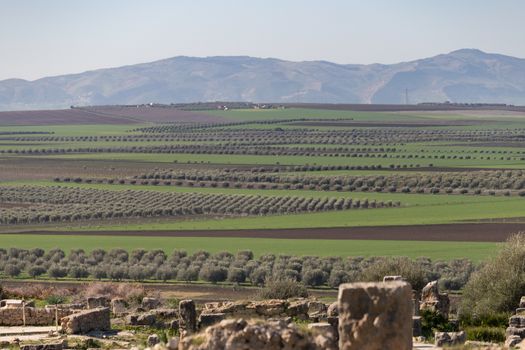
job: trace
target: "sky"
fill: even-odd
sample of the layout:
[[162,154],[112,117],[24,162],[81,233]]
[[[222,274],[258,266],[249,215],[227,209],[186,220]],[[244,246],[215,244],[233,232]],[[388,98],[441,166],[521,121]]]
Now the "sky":
[[32,80],[47,76],[82,72],[88,70],[147,62],[180,55],[193,56],[244,55],[260,57],[272,57],[295,61],[323,60],[341,63],[394,63],[428,57],[462,48],[475,48],[490,52],[525,58],[525,20],[525,1],[519,0],[82,0],[0,0],[0,79],[17,78]]

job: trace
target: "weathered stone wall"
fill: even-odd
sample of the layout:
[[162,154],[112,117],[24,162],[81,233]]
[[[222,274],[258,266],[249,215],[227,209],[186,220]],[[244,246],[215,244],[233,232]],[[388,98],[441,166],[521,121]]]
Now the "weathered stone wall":
[[61,350],[67,348],[67,341],[63,340],[61,341],[48,343],[34,344],[21,345],[19,350]]
[[[24,312],[25,314],[25,325],[30,326],[50,326],[55,324],[55,308],[36,308],[32,307],[18,308],[10,308],[0,308],[0,326],[24,326]],[[59,321],[63,317],[71,314],[73,311],[69,309],[62,309],[58,308],[58,317]]]
[[65,317],[61,320],[62,331],[69,334],[84,334],[96,330],[104,331],[111,329],[110,320],[110,312],[109,308],[98,308],[81,311]]
[[274,300],[254,301],[244,301],[224,302],[208,303],[203,310],[203,314],[226,314],[227,316],[246,317],[258,317],[265,318],[272,317],[287,316],[308,319],[309,314],[322,314],[326,315],[327,306],[322,303],[305,299],[293,301],[273,299]]
[[254,349],[277,350],[288,350],[292,349],[301,350],[336,350],[337,346],[332,334],[330,332],[310,330],[312,332],[306,332],[299,328],[281,321],[247,321],[243,319],[227,319],[213,326],[207,328],[201,333],[182,338],[178,346],[179,350],[235,349]]
[[509,326],[506,330],[506,344],[508,347],[512,347],[516,346],[522,342],[525,338],[525,296],[521,298],[519,306],[516,310],[516,314],[510,317],[509,322]]

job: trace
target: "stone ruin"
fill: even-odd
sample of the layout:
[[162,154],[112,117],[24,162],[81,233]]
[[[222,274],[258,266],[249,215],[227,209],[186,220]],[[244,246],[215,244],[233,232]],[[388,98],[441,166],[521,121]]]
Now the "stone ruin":
[[337,349],[336,343],[331,339],[321,334],[313,335],[300,331],[297,327],[293,327],[282,320],[271,321],[265,322],[249,321],[242,319],[228,319],[206,329],[203,333],[187,337],[183,337],[178,345],[178,349],[183,350],[234,349],[260,349],[273,350],[286,349],[309,350],[333,350]]
[[22,345],[20,346],[20,350],[60,350],[67,349],[68,345],[66,341],[62,340],[60,341],[53,342],[42,344],[30,344]]
[[43,308],[35,308],[33,302],[29,302],[22,300],[9,299],[0,301],[0,326],[6,326],[10,327],[17,326],[46,326],[55,324],[62,318],[74,312],[74,307],[79,305],[49,305]]
[[[181,330],[181,340],[178,346],[178,350],[229,349],[311,349],[379,350],[388,349],[405,350],[412,349],[412,289],[408,283],[400,281],[385,283],[364,283],[344,284],[340,286],[337,304],[322,308],[315,302],[310,305],[308,300],[289,301],[283,300],[270,300],[258,302],[243,302],[215,303],[207,305],[201,315],[217,315],[217,319],[233,314],[238,317],[225,319],[214,325],[206,328],[203,332],[191,335],[197,322],[194,306],[190,301],[181,302],[180,322],[185,328]],[[305,332],[291,323],[291,316],[296,317],[300,315],[305,319],[312,320],[311,316],[322,318],[323,322],[308,324],[309,332]],[[248,318],[269,318],[265,322],[240,318],[239,315]]]
[[338,299],[339,319],[339,348],[345,350],[374,350],[389,349],[412,350],[412,316],[413,312],[412,297],[412,289],[408,283],[399,281],[394,281],[382,284],[374,283],[362,283],[344,284],[340,286]]
[[[418,296],[400,276],[387,277],[383,283],[357,283],[340,285],[338,301],[328,305],[317,300],[305,299],[216,302],[204,304],[200,310],[192,300],[182,300],[177,309],[162,308],[159,299],[145,297],[138,308],[130,309],[125,300],[120,298],[93,297],[88,299],[82,310],[78,308],[57,306],[56,312],[53,306],[44,311],[51,316],[43,321],[47,325],[53,325],[56,320],[51,315],[60,310],[61,331],[66,334],[84,334],[94,331],[106,331],[111,329],[110,316],[114,315],[116,324],[178,330],[181,336],[170,340],[167,345],[169,350],[234,349],[326,349],[365,350],[394,349],[399,350],[412,349],[412,339],[421,333],[421,321],[418,315],[419,306],[440,312],[448,312],[448,297],[437,290],[437,283],[431,282],[425,288],[420,302]],[[158,335],[152,334],[147,339],[148,346],[163,349]],[[438,335],[445,345],[459,336],[451,333]],[[19,308],[12,306],[18,303],[11,303],[0,310],[0,316],[3,309],[15,310],[20,314]],[[308,321],[306,326],[294,324],[298,320]],[[25,350],[57,350],[61,349],[35,348]]]
[[421,294],[421,298],[420,309],[434,311],[448,319],[448,317],[450,306],[450,301],[447,293],[440,293],[438,286],[438,281],[432,281],[427,284],[422,290]]
[[92,298],[88,298],[87,302],[88,310],[84,309],[86,305],[78,304],[69,304],[47,305],[43,308],[34,307],[34,303],[21,300],[10,299],[2,301],[0,309],[0,326],[12,327],[35,326],[47,326],[60,325],[64,333],[75,334],[86,333],[93,330],[110,330],[110,315],[109,308],[92,308],[95,304]]
[[68,334],[84,334],[93,331],[107,331],[111,329],[110,320],[110,310],[106,307],[99,308],[90,309],[71,314],[62,318],[61,323],[62,332]]
[[435,345],[439,347],[448,346],[453,346],[463,344],[466,342],[467,338],[466,333],[463,331],[459,332],[436,332],[435,335]]
[[[506,340],[505,345],[508,347],[514,347],[520,344],[520,345],[524,343],[525,335],[525,296],[522,296],[520,301],[519,306],[516,310],[515,315],[511,316],[509,320],[509,326],[506,330]],[[525,349],[525,346],[520,347]]]

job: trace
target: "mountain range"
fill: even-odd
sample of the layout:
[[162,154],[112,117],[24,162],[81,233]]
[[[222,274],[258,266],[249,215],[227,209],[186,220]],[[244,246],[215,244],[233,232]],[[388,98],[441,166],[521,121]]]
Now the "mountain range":
[[312,61],[294,62],[271,58],[259,58],[243,56],[192,57],[180,56],[148,63],[89,71],[77,74],[48,77],[32,81],[14,79],[0,80],[0,110],[65,108],[71,106],[158,103],[181,103],[203,101],[238,101],[288,103],[331,103],[396,104],[450,101],[460,103],[498,103],[525,105],[525,59],[487,53],[474,49],[462,49],[449,53],[413,61],[388,65],[382,64],[338,64],[325,61]]

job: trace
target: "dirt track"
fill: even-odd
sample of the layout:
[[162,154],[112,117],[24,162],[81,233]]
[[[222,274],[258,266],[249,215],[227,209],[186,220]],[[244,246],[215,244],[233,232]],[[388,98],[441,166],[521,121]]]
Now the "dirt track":
[[[258,288],[239,286],[234,287],[230,285],[217,285],[190,283],[141,283],[144,288],[155,293],[159,292],[162,298],[191,299],[201,304],[202,303],[229,300],[249,300],[257,297]],[[78,294],[90,282],[83,281],[79,282],[65,281],[55,281],[17,280],[3,280],[2,285],[6,289],[21,288],[27,288],[33,286],[38,286],[46,288],[55,288],[59,290],[74,291]],[[310,289],[309,294],[315,297],[337,299],[337,290]]]
[[259,230],[243,230],[163,231],[71,231],[67,232],[45,231],[32,231],[16,234],[63,235],[87,235],[110,236],[145,236],[168,237],[224,237],[257,238],[298,239],[343,239],[366,240],[407,240],[430,241],[459,241],[482,242],[499,242],[504,241],[512,234],[521,231],[525,232],[525,223],[467,223],[461,224],[426,225],[400,226],[333,228],[289,229]]

